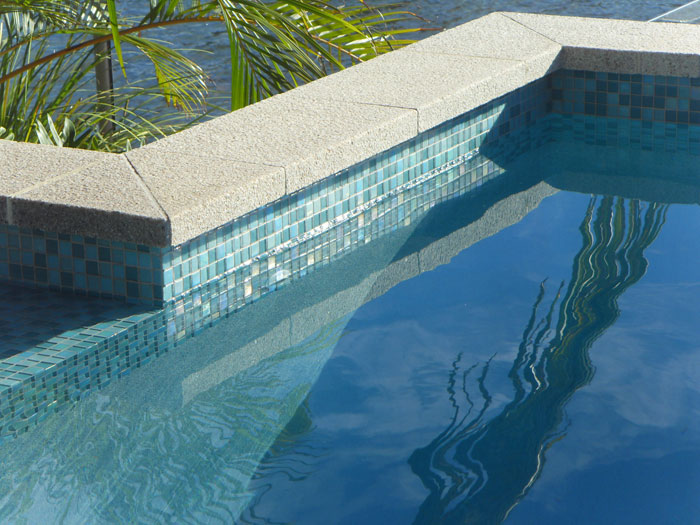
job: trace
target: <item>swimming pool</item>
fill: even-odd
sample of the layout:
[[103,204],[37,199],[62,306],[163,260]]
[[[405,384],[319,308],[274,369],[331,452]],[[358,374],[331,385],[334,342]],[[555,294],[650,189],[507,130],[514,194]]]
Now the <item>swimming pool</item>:
[[[250,305],[121,380],[58,413],[0,448],[1,479],[0,516],[7,522],[46,520],[48,513],[65,522],[318,523],[496,523],[508,516],[507,523],[688,522],[697,514],[700,483],[700,447],[697,326],[700,240],[692,233],[700,222],[698,153],[677,125],[649,126],[627,120],[586,116],[549,116],[522,133],[541,138],[540,145],[513,157],[504,173],[469,192],[427,208],[406,225]],[[446,173],[455,182],[472,174],[459,165]]]
[[[210,231],[219,206],[237,212],[240,204],[220,198],[183,211],[155,191],[170,216],[166,223],[156,213],[113,217],[95,227],[117,235],[115,241],[89,235],[80,220],[93,211],[67,206],[59,224],[75,224],[85,229],[68,234],[27,227],[42,208],[57,214],[54,203],[8,196],[6,216],[23,222],[0,231],[0,270],[4,276],[73,293],[78,297],[6,286],[2,295],[4,345],[0,382],[2,516],[5,520],[108,521],[329,521],[383,521],[458,522],[468,515],[486,522],[542,516],[573,521],[593,519],[598,511],[619,521],[650,517],[685,519],[697,511],[697,432],[691,423],[697,392],[694,351],[693,302],[695,245],[691,234],[697,197],[696,159],[700,154],[700,80],[685,72],[697,69],[697,55],[643,51],[566,47],[537,38],[529,61],[500,60],[499,93],[488,80],[450,94],[463,71],[436,88],[439,104],[420,91],[370,92],[363,104],[318,102],[334,82],[357,83],[356,72],[382,68],[388,81],[407,56],[432,72],[466,60],[449,52],[430,60],[420,54],[399,55],[319,84],[298,92],[208,125],[205,145],[224,166],[238,166],[221,147],[231,128],[252,114],[298,99],[311,113],[321,106],[358,110],[358,122],[386,119],[353,142],[330,122],[326,124],[340,146],[312,153],[307,162],[263,168],[274,200]],[[170,170],[169,186],[181,185],[187,162],[202,166],[196,175],[218,176],[217,168],[185,150],[203,139],[195,130],[131,155],[104,158],[105,165],[136,167],[149,185],[158,180],[152,169]],[[611,475],[607,467],[666,478],[663,485],[630,485],[638,477],[628,474],[616,499],[608,488],[606,504],[584,512],[571,503]],[[628,310],[633,320],[612,345],[615,349],[646,348],[647,359],[616,362],[600,374],[594,351],[625,324]],[[624,57],[620,72],[560,68],[567,63],[613,64]],[[653,278],[652,267],[667,271],[643,299],[625,300]],[[657,345],[667,345],[682,364],[673,366],[650,352]],[[355,165],[350,162],[354,150],[367,147],[381,152]],[[586,491],[560,490],[555,502],[537,493],[559,487],[586,486]],[[654,399],[634,380],[635,372],[653,385]],[[595,395],[598,377],[618,389]],[[295,158],[288,145],[280,143],[279,159]],[[591,437],[610,454],[585,448]],[[414,110],[392,106],[404,95]],[[140,234],[150,245],[117,237]],[[469,59],[472,75],[485,64]],[[592,433],[566,440],[580,427]],[[497,15],[491,22],[519,27]],[[639,396],[651,418],[639,414]],[[632,379],[619,373],[635,365]],[[643,497],[650,508],[628,502]],[[134,299],[134,306],[107,299]]]

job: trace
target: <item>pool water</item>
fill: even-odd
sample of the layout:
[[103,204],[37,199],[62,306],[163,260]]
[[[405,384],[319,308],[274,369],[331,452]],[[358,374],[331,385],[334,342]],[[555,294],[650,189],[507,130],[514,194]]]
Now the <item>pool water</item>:
[[614,196],[563,192],[549,198],[520,223],[458,254],[450,263],[405,282],[357,310],[347,325],[332,355],[299,411],[261,463],[250,489],[256,494],[242,521],[249,523],[329,523],[377,523],[578,523],[693,523],[700,511],[700,350],[698,320],[700,313],[700,246],[696,233],[700,218],[698,206],[639,201]]
[[628,139],[630,121],[581,117],[582,127],[561,125],[557,139],[507,162],[507,172],[466,195],[431,207],[420,219],[263,298],[131,374],[48,418],[26,433],[0,446],[0,522],[9,523],[502,523],[692,523],[700,512],[700,271],[700,167],[692,128],[689,152],[682,147],[685,128],[669,125],[651,141]]

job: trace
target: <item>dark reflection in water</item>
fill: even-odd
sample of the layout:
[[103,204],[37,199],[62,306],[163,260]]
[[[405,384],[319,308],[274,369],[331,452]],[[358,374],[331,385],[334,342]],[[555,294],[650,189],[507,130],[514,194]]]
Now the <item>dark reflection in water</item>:
[[[619,318],[618,298],[645,274],[648,264],[643,253],[657,237],[665,221],[668,206],[612,197],[592,197],[580,229],[584,243],[574,260],[571,280],[563,296],[564,282],[560,285],[553,301],[546,308],[543,304],[547,284],[543,283],[524,332],[517,356],[508,375],[516,395],[500,414],[485,422],[484,417],[492,399],[485,385],[490,363],[464,369],[461,363],[462,353],[455,360],[449,378],[447,391],[454,411],[448,426],[426,447],[415,450],[409,459],[410,467],[430,492],[420,508],[414,523],[501,523],[539,477],[545,463],[545,452],[551,444],[565,435],[562,423],[565,405],[574,393],[591,381],[595,371],[588,356],[591,345]],[[482,399],[471,399],[467,392],[466,382],[476,375]]]
[[327,452],[324,449],[314,444],[311,439],[307,439],[313,430],[313,419],[307,396],[266,454],[257,469],[251,480],[256,486],[256,492],[247,510],[247,516],[239,523],[263,523],[270,524],[277,523],[267,519],[262,515],[257,514],[255,506],[273,490],[273,482],[267,479],[271,476],[281,476],[292,482],[301,482],[313,475],[318,459]]

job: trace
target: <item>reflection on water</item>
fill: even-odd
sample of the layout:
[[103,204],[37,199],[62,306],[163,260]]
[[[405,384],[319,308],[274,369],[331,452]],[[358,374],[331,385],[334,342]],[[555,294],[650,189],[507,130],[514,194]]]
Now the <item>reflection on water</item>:
[[[544,307],[545,287],[543,283],[524,332],[517,356],[508,375],[515,390],[515,396],[500,414],[485,422],[483,417],[492,400],[484,382],[490,364],[463,369],[461,353],[454,362],[447,389],[454,414],[448,426],[428,446],[416,450],[408,460],[412,469],[430,492],[415,519],[415,523],[501,523],[536,481],[545,464],[545,452],[554,441],[564,438],[566,430],[561,428],[566,403],[575,392],[589,383],[595,373],[588,354],[592,344],[616,321],[620,313],[617,302],[622,293],[635,283],[645,274],[647,267],[644,251],[657,237],[665,221],[667,206],[609,197],[593,197],[580,228],[584,244],[575,258],[571,280],[562,299],[563,282],[548,306]],[[471,399],[464,385],[472,374],[478,382],[482,399]]]

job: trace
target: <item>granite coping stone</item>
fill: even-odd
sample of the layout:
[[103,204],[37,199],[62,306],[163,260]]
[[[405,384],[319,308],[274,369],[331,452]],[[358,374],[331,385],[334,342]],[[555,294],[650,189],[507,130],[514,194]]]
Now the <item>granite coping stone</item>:
[[509,17],[507,13],[495,12],[417,42],[403,49],[407,51],[434,54],[447,54],[476,57],[504,59],[523,61],[548,52],[557,51],[562,47],[560,43],[527,27],[523,24]]
[[585,69],[595,71],[612,71],[631,74],[673,75],[695,77],[700,76],[700,46],[698,42],[700,35],[700,27],[667,23],[651,23],[634,21],[573,17],[562,17],[522,13],[504,13],[504,15],[541,35],[558,43],[563,46],[563,60],[561,66],[570,69]]
[[[123,155],[104,155],[98,156],[96,161],[12,194],[6,199],[8,223],[62,233],[73,233],[96,238],[123,241],[131,241],[137,239],[140,244],[162,246],[170,241],[170,224],[167,217]],[[67,154],[61,149],[60,156]]]
[[284,167],[286,193],[292,193],[311,184],[414,137],[417,133],[416,111],[409,109],[311,98],[298,90],[292,90],[220,117],[147,145],[140,149],[154,151],[204,154],[228,160],[280,167]]
[[515,13],[493,13],[394,52],[147,145],[124,155],[97,153],[0,140],[0,222],[47,231],[91,236],[163,247],[180,244],[252,210],[341,171],[416,136],[422,132],[560,68],[700,77],[700,30],[699,26]]
[[[423,132],[464,113],[466,108],[475,108],[541,77],[548,71],[560,51],[560,45],[548,51],[544,71],[534,67],[525,67],[525,62],[515,60],[428,53],[395,52],[300,87],[299,92],[311,98],[326,101],[351,101],[356,103],[407,108],[415,110],[418,116],[418,131]],[[429,78],[431,82],[415,82],[416,78]]]
[[157,149],[139,148],[126,155],[170,220],[171,226],[171,244],[176,245],[221,225],[222,217],[238,217],[255,209],[263,203],[275,201],[285,194],[285,168],[268,165],[234,161],[215,157],[194,155]]

